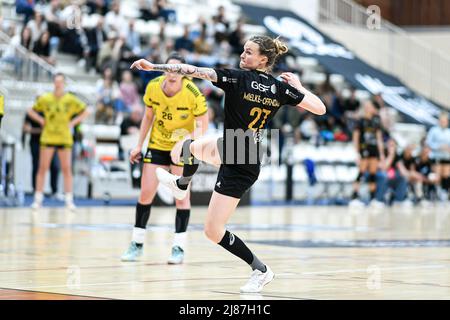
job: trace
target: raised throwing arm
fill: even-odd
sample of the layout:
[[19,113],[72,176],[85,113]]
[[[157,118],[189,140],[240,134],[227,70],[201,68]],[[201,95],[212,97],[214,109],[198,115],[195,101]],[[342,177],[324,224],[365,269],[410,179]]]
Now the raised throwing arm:
[[135,69],[146,71],[159,71],[163,72],[174,73],[196,78],[217,82],[217,75],[214,69],[210,68],[197,67],[192,65],[186,64],[153,64],[145,59],[141,59],[136,61],[131,65],[130,69]]
[[300,92],[304,94],[304,97],[301,103],[297,107],[301,108],[318,115],[322,115],[326,113],[326,108],[322,101],[314,94],[302,86],[301,82],[295,74],[288,72],[284,72],[286,73],[281,74],[281,78],[290,85],[295,88]]

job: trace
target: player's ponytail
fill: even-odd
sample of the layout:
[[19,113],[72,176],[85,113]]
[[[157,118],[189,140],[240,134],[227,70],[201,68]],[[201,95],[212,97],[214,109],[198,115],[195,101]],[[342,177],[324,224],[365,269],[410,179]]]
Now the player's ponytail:
[[282,55],[288,52],[288,46],[282,41],[278,37],[274,39],[268,36],[262,35],[254,36],[249,39],[249,41],[256,43],[259,47],[260,54],[266,56],[268,59],[267,66],[266,64],[267,69],[271,69],[276,62],[277,58]]
[[277,55],[280,56],[288,52],[288,46],[277,37],[273,41],[275,47],[277,51]]

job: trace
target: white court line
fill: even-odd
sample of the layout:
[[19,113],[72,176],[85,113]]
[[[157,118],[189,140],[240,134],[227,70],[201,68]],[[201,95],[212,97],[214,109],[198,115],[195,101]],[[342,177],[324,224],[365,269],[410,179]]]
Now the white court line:
[[[380,267],[376,270],[383,271],[407,270],[420,269],[436,269],[447,268],[450,266],[446,265],[416,265],[418,266],[414,266],[392,267],[388,267],[384,268]],[[302,275],[306,275],[329,274],[347,273],[362,272],[367,272],[369,267],[368,268],[350,269],[331,270],[327,271],[308,272],[304,272],[300,274]],[[375,264],[370,266],[371,267],[377,267]]]
[[[98,283],[80,284],[79,288],[75,288],[71,289],[71,285],[62,285],[40,286],[36,286],[16,288],[12,288],[10,289],[23,290],[29,290],[31,291],[39,289],[58,288],[67,288],[76,291],[81,290],[85,287],[111,285],[133,284],[137,285],[139,284],[141,285],[145,283],[141,281],[129,281],[125,282],[116,282]],[[360,268],[358,269],[345,269],[324,271],[310,272],[303,272],[299,274],[293,273],[283,273],[275,274],[276,278],[282,277],[286,277],[302,275],[310,275],[331,274],[348,273],[363,272],[367,272],[369,268]],[[408,270],[421,269],[438,269],[449,268],[448,265],[419,265],[415,266],[393,267],[380,268],[377,270],[382,271]],[[203,279],[206,280],[217,280],[221,279],[210,278],[212,279]],[[247,277],[237,277],[234,279],[242,279]],[[179,279],[180,282],[186,279]]]

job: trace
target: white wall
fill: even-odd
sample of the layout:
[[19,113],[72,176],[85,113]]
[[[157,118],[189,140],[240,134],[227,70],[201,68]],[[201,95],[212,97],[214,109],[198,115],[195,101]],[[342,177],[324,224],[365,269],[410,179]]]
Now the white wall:
[[[359,57],[371,65],[399,78],[403,82],[414,90],[444,106],[450,108],[450,89],[448,78],[450,74],[450,61],[435,59],[428,53],[428,48],[438,48],[444,50],[450,46],[450,32],[447,34],[427,34],[422,32],[419,38],[421,43],[429,41],[430,45],[424,47],[413,44],[404,37],[383,31],[377,30],[362,29],[357,27],[319,23],[315,25],[323,32],[350,49]],[[447,41],[447,43],[440,43],[440,41]]]

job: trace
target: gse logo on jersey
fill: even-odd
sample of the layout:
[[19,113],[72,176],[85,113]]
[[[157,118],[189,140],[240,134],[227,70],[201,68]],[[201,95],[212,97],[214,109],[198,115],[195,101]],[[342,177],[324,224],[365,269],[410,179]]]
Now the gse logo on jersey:
[[260,90],[259,91],[264,93],[270,90],[273,94],[276,94],[276,85],[274,84],[271,86],[267,86],[257,82],[258,81],[254,81],[251,83],[251,87],[256,90]]

